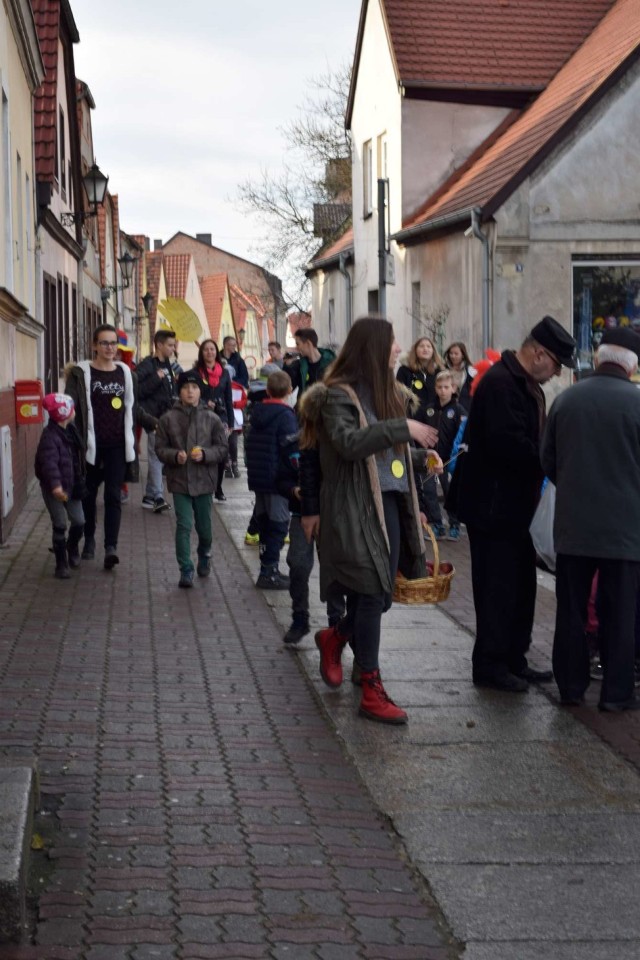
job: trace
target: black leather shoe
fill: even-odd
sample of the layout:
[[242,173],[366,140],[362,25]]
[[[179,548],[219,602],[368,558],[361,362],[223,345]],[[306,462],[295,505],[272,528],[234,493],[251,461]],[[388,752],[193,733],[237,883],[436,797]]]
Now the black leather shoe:
[[215,493],[215,499],[220,502],[225,501],[227,499],[225,494],[221,491]]
[[109,546],[105,548],[104,567],[105,570],[112,570],[119,562],[119,558],[117,554],[115,546]]
[[632,698],[630,700],[614,702],[601,701],[598,705],[598,710],[605,712],[618,713],[626,711],[631,711],[640,710],[640,699]]
[[546,683],[553,680],[553,674],[551,670],[537,670],[528,666],[516,675],[530,683]]
[[528,682],[523,678],[507,672],[491,676],[473,676],[473,682],[476,686],[487,687],[508,692],[520,693],[528,691]]
[[560,697],[560,704],[564,706],[581,706],[584,702],[584,697]]

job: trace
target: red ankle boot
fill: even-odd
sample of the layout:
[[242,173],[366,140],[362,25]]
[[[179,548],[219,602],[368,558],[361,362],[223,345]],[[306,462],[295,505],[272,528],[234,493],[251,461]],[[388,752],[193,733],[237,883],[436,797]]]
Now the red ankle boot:
[[320,653],[320,672],[323,680],[329,687],[336,688],[342,684],[343,676],[341,657],[348,638],[340,633],[336,625],[315,633],[315,641]]
[[397,706],[386,693],[382,683],[379,670],[368,672],[362,672],[362,697],[359,709],[359,714],[371,720],[384,723],[398,725],[407,723],[408,719],[406,712]]

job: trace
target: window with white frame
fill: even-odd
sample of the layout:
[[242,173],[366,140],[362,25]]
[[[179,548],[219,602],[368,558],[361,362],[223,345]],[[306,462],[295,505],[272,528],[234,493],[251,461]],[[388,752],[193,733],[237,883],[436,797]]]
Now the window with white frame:
[[604,330],[617,327],[630,327],[640,331],[640,255],[623,257],[594,257],[574,258],[572,264],[573,333],[577,343],[579,370],[591,369],[593,365],[593,353],[599,344]]
[[371,215],[373,211],[373,164],[372,141],[368,140],[363,145],[363,215],[365,218]]

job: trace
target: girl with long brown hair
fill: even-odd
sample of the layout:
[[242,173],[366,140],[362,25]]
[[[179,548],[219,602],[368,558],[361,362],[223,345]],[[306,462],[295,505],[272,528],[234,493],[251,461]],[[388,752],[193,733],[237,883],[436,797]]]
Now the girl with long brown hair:
[[[202,392],[202,402],[216,413],[220,418],[225,428],[227,438],[235,426],[231,382],[228,371],[223,366],[219,349],[216,342],[211,338],[203,340],[199,347],[195,368],[203,381]],[[221,501],[227,500],[222,488],[222,483],[225,472],[225,463],[221,462],[218,466],[218,475],[215,496],[216,500]]]
[[363,679],[359,714],[376,721],[395,724],[407,723],[407,714],[388,697],[381,681],[378,661],[382,613],[389,608],[397,568],[410,578],[424,575],[424,548],[409,445],[411,439],[426,448],[431,435],[428,427],[406,416],[403,398],[393,373],[399,351],[390,322],[365,316],[353,325],[338,357],[326,373],[325,380],[306,391],[299,409],[303,427],[302,445],[317,447],[321,472],[319,542],[321,599],[326,599],[328,588],[334,583],[347,595],[347,616],[341,624],[315,634],[320,653],[320,672],[325,682],[334,689],[342,683],[341,657],[345,644],[350,641]]
[[426,422],[427,417],[426,410],[432,407],[436,401],[435,380],[437,375],[444,367],[444,363],[438,352],[434,343],[430,338],[425,336],[418,339],[412,346],[405,360],[398,369],[397,380],[413,392],[419,402],[419,407],[415,414],[416,418],[422,422]]

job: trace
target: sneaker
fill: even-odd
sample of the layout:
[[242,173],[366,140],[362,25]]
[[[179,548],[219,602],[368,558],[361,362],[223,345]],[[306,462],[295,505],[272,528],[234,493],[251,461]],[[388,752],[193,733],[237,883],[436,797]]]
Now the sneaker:
[[251,534],[247,532],[244,540],[245,544],[253,546],[259,546],[259,534]]
[[232,463],[232,468],[231,466],[232,474],[233,478],[237,479],[241,477],[241,472],[239,468],[237,463]]
[[441,523],[434,523],[430,524],[433,534],[436,540],[443,540],[445,537],[445,533],[446,533],[444,525]]
[[119,564],[119,558],[117,554],[116,547],[112,546],[108,546],[105,548],[104,565],[104,570],[112,570],[115,565]]
[[446,538],[448,541],[457,542],[460,538],[460,529],[458,525],[450,525],[448,533]]
[[600,656],[597,654],[591,658],[589,672],[590,678],[597,681],[602,681],[603,677],[603,668],[600,660]]
[[219,491],[215,493],[215,497],[216,501],[222,502],[227,500],[226,495],[221,491]]
[[487,687],[513,693],[523,693],[527,691],[529,686],[528,681],[509,672],[503,672],[486,676],[474,674],[473,679],[474,686]]
[[197,571],[197,575],[202,578],[209,577],[211,572],[211,556],[202,556],[198,558]]
[[227,479],[232,479],[233,477],[233,473],[231,467],[226,467],[224,473],[224,477]]
[[191,569],[183,570],[181,573],[178,585],[179,588],[188,589],[193,587],[194,577],[194,572],[192,568]]
[[283,638],[283,642],[288,645],[295,645],[299,643],[303,637],[309,633],[309,624],[308,620],[297,620],[296,620],[295,616],[289,628]]
[[153,507],[153,512],[159,514],[167,511],[171,509],[170,504],[165,501],[163,497],[160,497],[155,500]]
[[284,540],[284,544],[286,545],[290,544],[290,536],[287,534]]
[[257,589],[274,590],[288,590],[290,584],[289,577],[284,575],[277,569],[273,574],[260,574],[255,585]]
[[120,500],[122,504],[130,502],[129,501],[130,496],[128,490],[121,490],[120,496]]
[[153,497],[146,495],[142,498],[142,507],[145,509],[154,509],[155,501]]

